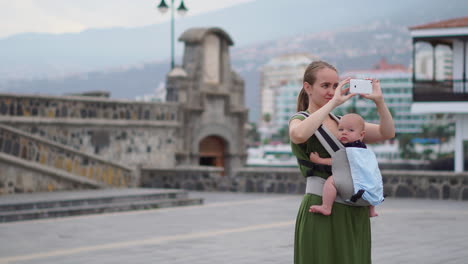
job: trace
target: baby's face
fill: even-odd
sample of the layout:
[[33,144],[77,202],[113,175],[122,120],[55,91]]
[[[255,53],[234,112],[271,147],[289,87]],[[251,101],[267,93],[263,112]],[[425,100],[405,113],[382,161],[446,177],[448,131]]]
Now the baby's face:
[[340,122],[338,126],[338,138],[342,143],[346,143],[353,142],[359,140],[363,141],[364,135],[363,127],[362,123],[358,122],[353,118],[343,118]]

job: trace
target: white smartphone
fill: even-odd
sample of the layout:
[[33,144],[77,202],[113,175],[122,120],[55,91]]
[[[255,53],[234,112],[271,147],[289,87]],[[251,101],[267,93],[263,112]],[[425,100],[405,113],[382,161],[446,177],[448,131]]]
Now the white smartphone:
[[372,92],[372,84],[371,80],[359,79],[351,79],[350,82],[350,93],[367,94],[371,94]]

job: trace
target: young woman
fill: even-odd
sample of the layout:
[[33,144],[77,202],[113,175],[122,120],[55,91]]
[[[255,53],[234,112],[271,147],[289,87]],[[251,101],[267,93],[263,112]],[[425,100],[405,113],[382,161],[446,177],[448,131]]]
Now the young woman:
[[[322,204],[322,197],[311,193],[305,193],[297,216],[295,229],[294,264],[334,264],[338,263],[357,264],[366,264],[371,263],[371,232],[368,208],[351,206],[341,203],[334,203],[331,216],[326,216],[309,212],[310,206]],[[315,131],[323,124],[334,136],[338,136],[338,122],[330,116],[331,111],[357,94],[346,94],[350,88],[342,89],[345,84],[349,83],[349,78],[339,82],[337,70],[331,65],[322,61],[311,62],[304,74],[303,86],[298,98],[297,111],[305,111],[309,115],[295,114],[291,119],[289,125],[289,132],[292,150],[298,159],[308,160],[310,153],[315,152],[322,157],[331,157],[314,135]],[[371,94],[361,96],[374,102],[380,117],[380,125],[365,123],[366,133],[364,139],[365,144],[392,138],[395,134],[393,119],[384,101],[379,81],[373,80],[373,90]],[[315,171],[313,175],[307,175],[308,168],[303,165],[299,165],[303,177],[316,176],[326,180],[331,174],[326,171]]]

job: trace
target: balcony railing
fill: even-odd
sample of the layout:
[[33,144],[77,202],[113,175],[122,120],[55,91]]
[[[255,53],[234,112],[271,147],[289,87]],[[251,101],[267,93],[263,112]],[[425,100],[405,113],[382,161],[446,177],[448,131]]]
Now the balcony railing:
[[437,102],[448,101],[459,102],[464,101],[468,102],[468,82],[465,80],[441,80],[443,81],[413,80],[413,102]]

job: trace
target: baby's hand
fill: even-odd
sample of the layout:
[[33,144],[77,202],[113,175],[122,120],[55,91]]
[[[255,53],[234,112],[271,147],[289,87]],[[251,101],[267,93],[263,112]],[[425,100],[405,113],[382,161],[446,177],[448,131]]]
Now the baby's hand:
[[321,159],[317,152],[312,152],[310,155],[310,161],[315,163],[319,163]]

